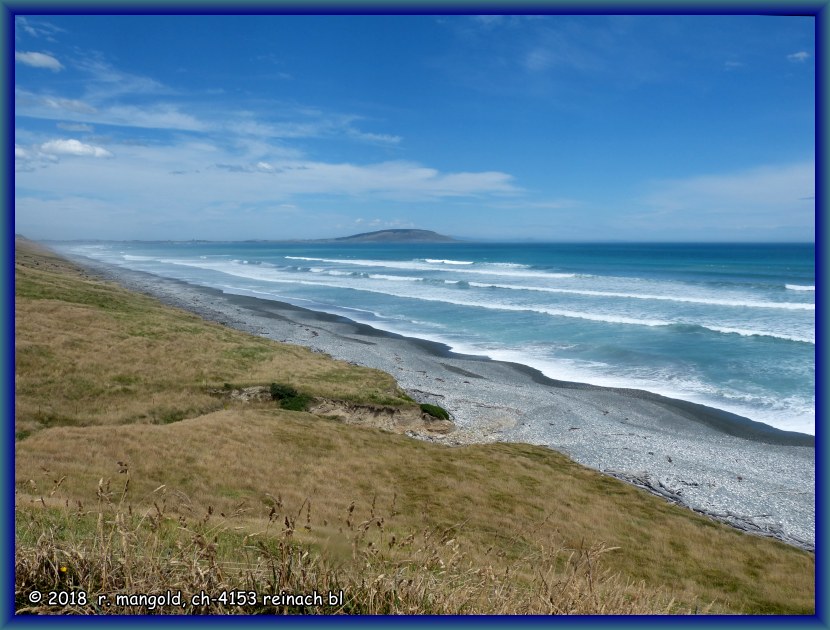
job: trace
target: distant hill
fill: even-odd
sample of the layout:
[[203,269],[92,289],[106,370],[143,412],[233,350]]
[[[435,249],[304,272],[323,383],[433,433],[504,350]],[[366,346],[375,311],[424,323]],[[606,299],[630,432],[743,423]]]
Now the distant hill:
[[457,242],[456,239],[428,230],[414,229],[390,229],[357,234],[349,236],[330,239],[323,239],[316,242],[358,243],[371,243],[375,242],[388,243],[440,243]]

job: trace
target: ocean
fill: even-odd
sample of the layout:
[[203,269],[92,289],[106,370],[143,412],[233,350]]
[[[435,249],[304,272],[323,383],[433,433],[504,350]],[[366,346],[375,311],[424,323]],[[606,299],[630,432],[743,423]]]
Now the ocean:
[[279,301],[342,316],[387,331],[444,343],[454,351],[529,365],[556,379],[606,386],[641,389],[722,409],[781,429],[815,434],[815,248],[813,244],[548,244],[536,243],[340,244],[242,242],[99,242],[51,244],[59,251],[238,294]]

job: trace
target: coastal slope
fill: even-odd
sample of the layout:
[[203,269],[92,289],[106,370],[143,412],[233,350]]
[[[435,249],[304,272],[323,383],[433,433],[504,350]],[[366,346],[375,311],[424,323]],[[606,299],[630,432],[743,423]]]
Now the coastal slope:
[[[149,289],[224,323],[212,322],[121,288],[50,253],[20,244],[16,250],[16,369],[17,439],[15,444],[18,577],[37,574],[41,533],[59,530],[52,552],[87,561],[94,555],[82,542],[95,540],[95,521],[124,528],[136,518],[135,529],[114,531],[111,540],[156,542],[131,558],[136,563],[155,549],[173,557],[203,541],[191,558],[195,573],[216,578],[210,588],[231,587],[229,567],[270,562],[288,543],[343,569],[336,577],[351,588],[352,612],[379,612],[367,604],[398,589],[383,612],[499,614],[545,612],[607,613],[720,612],[811,614],[814,610],[814,555],[769,538],[748,535],[583,466],[545,446],[494,441],[471,421],[477,413],[492,430],[517,417],[515,391],[533,389],[533,377],[502,363],[464,359],[344,321],[277,304],[229,296],[141,274],[125,274],[120,281]],[[277,382],[289,385],[310,398],[336,400],[365,408],[364,416],[436,402],[453,411],[456,430],[413,439],[399,433],[287,408],[270,395],[249,400],[233,394]],[[328,344],[332,354],[362,347],[365,358],[387,356],[391,370],[368,369],[272,339],[287,334]],[[425,589],[433,608],[390,578],[402,571]],[[569,584],[569,609],[544,585]],[[586,409],[601,401],[578,391],[562,390]],[[602,400],[609,413],[627,413],[619,397]],[[405,384],[423,365],[430,368],[417,388]],[[169,549],[156,532],[185,536]],[[107,547],[121,567],[127,548]],[[617,438],[596,434],[593,441],[610,443]],[[491,393],[489,399],[472,387],[475,382]],[[765,445],[773,451],[807,447]],[[248,335],[232,328],[260,328]],[[91,570],[78,560],[72,570]],[[538,390],[554,402],[547,385]],[[592,572],[598,561],[608,573]],[[493,588],[507,596],[492,600]],[[458,391],[451,397],[441,383]]]

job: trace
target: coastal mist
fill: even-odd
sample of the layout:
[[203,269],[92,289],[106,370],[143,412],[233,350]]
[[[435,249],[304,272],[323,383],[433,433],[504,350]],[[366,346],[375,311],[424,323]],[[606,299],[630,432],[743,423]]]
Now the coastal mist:
[[55,247],[67,253],[241,295],[282,302],[342,316],[390,332],[444,343],[454,351],[528,365],[555,379],[606,386],[640,389],[721,409],[785,430],[815,434],[815,279],[814,244],[483,244],[479,243],[349,244],[243,242],[99,242],[62,244]]

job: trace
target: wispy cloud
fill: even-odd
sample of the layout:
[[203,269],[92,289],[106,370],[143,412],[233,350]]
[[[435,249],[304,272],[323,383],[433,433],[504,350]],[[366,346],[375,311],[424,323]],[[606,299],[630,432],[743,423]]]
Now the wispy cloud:
[[[408,219],[387,219],[377,218],[369,219],[357,218],[351,223],[357,228],[364,229],[368,228],[377,229],[392,229],[415,228],[416,224],[412,221]],[[343,227],[342,225],[337,227]]]
[[181,111],[178,106],[170,104],[157,104],[148,106],[115,105],[100,112],[101,121],[113,125],[119,125],[129,127],[138,127],[156,129],[170,129],[188,131],[207,131],[213,128],[211,124],[202,120],[191,114]]
[[[239,221],[240,213],[251,213],[271,228],[278,229],[281,223],[267,223],[275,213],[294,211],[289,206],[304,208],[304,230],[312,230],[312,226],[335,225],[346,218],[338,213],[325,215],[329,201],[336,200],[336,208],[383,206],[395,203],[426,205],[474,200],[479,204],[491,199],[522,194],[510,174],[496,171],[468,172],[443,171],[413,162],[395,161],[371,163],[289,160],[264,156],[249,162],[238,162],[234,147],[191,142],[177,144],[119,145],[115,157],[91,161],[95,157],[106,157],[107,148],[77,141],[51,141],[16,148],[16,183],[20,190],[46,190],[53,204],[22,196],[16,200],[16,215],[22,229],[61,207],[72,212],[77,224],[71,230],[54,235],[60,238],[86,237],[129,238],[148,235],[166,220],[174,207],[177,226],[170,226],[166,234],[205,235],[235,234],[239,238],[255,237]],[[119,218],[96,224],[83,200],[91,195],[90,183],[94,181],[94,198],[106,201]],[[397,219],[369,209],[370,216],[388,222]],[[40,234],[52,230],[53,224],[40,222]]]
[[647,198],[651,204],[665,208],[705,213],[710,212],[721,212],[731,208],[737,211],[775,205],[786,205],[806,196],[814,195],[815,185],[815,166],[812,161],[780,166],[762,166],[735,173],[699,176],[683,179],[663,181],[655,185],[655,191]]
[[575,209],[584,206],[584,202],[573,199],[563,199],[541,200],[522,199],[520,200],[514,200],[507,202],[498,202],[489,204],[492,207],[502,209],[558,210]]
[[698,176],[654,182],[651,191],[641,201],[644,212],[627,214],[628,219],[639,224],[647,231],[664,229],[686,230],[712,238],[722,234],[745,234],[749,237],[761,238],[779,228],[795,230],[803,237],[810,237],[814,229],[815,205],[810,201],[815,189],[815,165],[811,160],[792,164],[762,166],[738,172]]
[[64,32],[64,29],[58,27],[51,23],[39,20],[35,20],[21,16],[15,16],[15,33],[16,39],[20,38],[21,33],[34,38],[43,38],[54,42],[54,36],[58,33]]
[[19,115],[50,120],[70,121],[77,124],[86,125],[93,124],[155,129],[166,129],[186,131],[207,131],[213,128],[210,124],[180,110],[178,106],[171,104],[126,105],[122,104],[98,105],[86,100],[56,97],[48,94],[37,94],[20,89],[15,90],[15,113]]
[[[407,201],[514,196],[522,192],[510,174],[498,171],[461,172],[445,172],[415,162],[391,161],[372,163],[338,162],[293,158],[277,144],[270,152],[267,144],[260,144],[251,150],[242,147],[251,160],[239,159],[238,148],[232,144],[186,141],[169,144],[132,145],[118,144],[117,157],[107,169],[109,179],[98,181],[97,186],[100,193],[137,198],[160,194],[173,197],[179,185],[164,178],[171,173],[177,173],[176,181],[187,179],[186,188],[181,191],[192,207],[214,199],[261,201],[279,199],[287,201],[294,197],[327,195]],[[49,139],[28,146],[20,145],[21,151],[28,151],[33,160],[38,154],[55,157],[66,155],[97,157],[113,156],[107,148],[73,139]],[[50,170],[49,188],[57,195],[82,194],[88,180],[81,164],[46,162],[39,165]],[[108,191],[103,190],[111,183],[114,187]]]
[[48,54],[40,52],[19,52],[15,51],[15,61],[32,67],[48,69],[54,72],[58,72],[63,69],[63,65],[54,57]]
[[[413,201],[435,198],[470,197],[516,193],[520,190],[513,184],[511,175],[500,172],[474,172],[446,173],[412,162],[394,161],[365,165],[349,163],[336,163],[302,160],[298,161],[260,161],[250,164],[228,163],[216,163],[213,167],[229,173],[267,175],[272,182],[266,185],[271,189],[290,194],[376,195],[382,198]],[[249,189],[255,182],[244,183],[240,181],[239,185]]]
[[791,62],[798,63],[803,63],[807,61],[811,56],[811,54],[805,51],[801,51],[787,55],[787,59]]
[[229,121],[225,123],[226,128],[233,133],[243,135],[278,139],[347,137],[358,141],[376,144],[394,145],[401,142],[402,138],[397,135],[363,131],[354,125],[363,118],[356,115],[325,112],[315,108],[275,104],[274,109],[289,120],[264,120],[252,111],[240,111]]
[[568,31],[548,29],[544,35],[540,36],[537,41],[526,53],[523,62],[523,68],[531,72],[544,72],[557,67],[571,68],[583,71],[590,71],[594,72],[604,70],[607,65],[596,52],[596,49]]
[[348,128],[345,134],[352,138],[373,143],[393,145],[400,143],[403,137],[389,134],[380,134],[360,131],[353,128]]
[[97,109],[90,104],[77,99],[59,97],[49,94],[36,94],[15,86],[15,115],[31,116],[36,118],[55,119],[73,118],[77,115],[97,114]]
[[86,73],[89,77],[84,82],[85,96],[86,100],[106,101],[123,96],[129,96],[155,94],[174,94],[175,90],[152,78],[120,70],[105,60],[96,56],[87,56],[76,59],[73,63],[74,67]]
[[66,131],[81,132],[92,133],[94,129],[92,125],[81,123],[67,123],[61,122],[57,123],[57,127]]
[[[72,86],[62,85],[36,92],[15,86],[15,113],[20,116],[59,121],[63,124],[79,125],[67,130],[82,130],[84,125],[106,125],[134,128],[216,134],[221,134],[226,142],[244,142],[248,139],[285,140],[306,138],[347,139],[360,143],[391,147],[401,144],[402,137],[395,134],[366,129],[368,120],[360,115],[332,111],[302,104],[275,102],[266,104],[257,101],[255,111],[220,111],[205,108],[203,95],[175,90],[154,78],[121,70],[99,53],[78,52],[69,65],[86,77]],[[57,60],[40,53],[18,53],[18,62],[53,68],[62,67]],[[277,63],[275,59],[267,58],[268,63]]]

